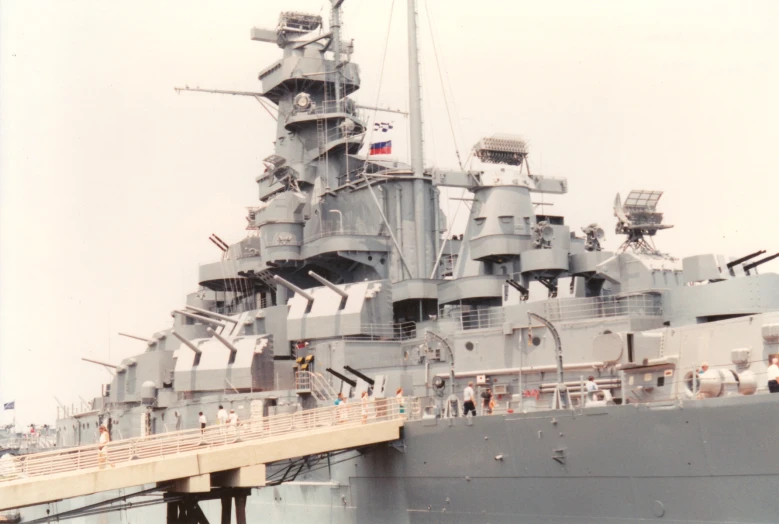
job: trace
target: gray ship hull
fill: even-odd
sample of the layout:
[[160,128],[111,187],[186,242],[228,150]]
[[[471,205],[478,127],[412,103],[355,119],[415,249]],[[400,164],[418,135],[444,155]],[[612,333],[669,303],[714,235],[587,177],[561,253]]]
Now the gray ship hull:
[[[333,459],[330,476],[322,461],[311,473],[300,475],[294,484],[256,489],[247,506],[249,522],[458,523],[472,522],[542,524],[581,522],[632,523],[656,519],[676,523],[777,523],[775,498],[779,488],[779,459],[773,451],[773,421],[779,417],[779,398],[765,395],[668,403],[661,405],[634,405],[484,417],[410,421],[404,429],[404,441],[365,450],[353,460]],[[164,506],[90,518],[130,523],[164,518]],[[201,503],[210,520],[218,522],[219,503]],[[28,517],[41,516],[42,507],[33,509]],[[70,501],[76,508],[86,501]],[[62,502],[55,510],[66,509]]]
[[[711,399],[661,405],[630,405],[562,412],[451,419],[411,422],[405,429],[405,451],[390,447],[366,455],[361,460],[343,467],[341,474],[349,476],[345,508],[332,509],[322,520],[387,523],[476,522],[505,523],[635,522],[660,518],[665,522],[777,522],[775,497],[779,489],[779,459],[773,449],[775,425],[766,422],[779,418],[779,398],[763,395],[754,397]],[[291,518],[289,505],[272,510],[281,523]],[[278,491],[289,500],[288,487]]]

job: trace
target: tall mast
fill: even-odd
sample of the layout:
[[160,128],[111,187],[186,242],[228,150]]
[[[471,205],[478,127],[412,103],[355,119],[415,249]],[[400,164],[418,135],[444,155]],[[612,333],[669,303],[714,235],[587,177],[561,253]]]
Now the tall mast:
[[344,0],[331,0],[332,4],[331,19],[330,28],[332,33],[332,37],[334,58],[334,84],[336,108],[340,107],[340,101],[342,97],[341,78],[341,31],[340,8]]
[[414,217],[416,228],[415,237],[417,261],[416,278],[426,278],[425,255],[425,239],[427,231],[424,208],[425,198],[423,176],[423,145],[420,77],[417,34],[417,17],[416,0],[408,0],[408,29],[409,51],[409,99],[411,163],[415,179],[413,184],[414,194]]

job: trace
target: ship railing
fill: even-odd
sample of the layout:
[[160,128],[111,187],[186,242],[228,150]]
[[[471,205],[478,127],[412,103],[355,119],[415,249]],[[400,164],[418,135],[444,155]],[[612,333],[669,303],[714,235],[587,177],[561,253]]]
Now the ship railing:
[[295,372],[295,386],[297,390],[310,391],[319,401],[334,401],[337,396],[335,391],[324,379],[321,375],[310,371],[303,370]]
[[551,321],[568,321],[627,316],[636,318],[643,317],[656,317],[662,315],[662,296],[655,293],[639,293],[625,296],[609,296],[585,298],[566,298],[549,300],[544,302],[544,316]]
[[[627,316],[632,318],[653,317],[662,316],[662,297],[658,293],[635,293],[627,296],[613,296],[582,298],[567,298],[553,299],[529,304],[531,311],[537,311],[551,322],[584,320]],[[441,318],[447,318],[452,319],[459,323],[461,330],[467,330],[493,328],[501,326],[507,319],[505,313],[506,307],[498,307],[464,309],[456,307],[448,311],[442,311]],[[521,321],[526,319],[516,319]]]
[[347,129],[340,127],[328,128],[323,128],[321,133],[318,137],[320,151],[324,152],[328,145],[340,140],[353,139],[359,139],[361,143],[364,138],[366,133],[364,130],[356,129]]
[[312,102],[308,107],[304,108],[294,105],[290,116],[295,116],[307,114],[312,115],[322,115],[338,113],[348,114],[357,118],[364,122],[363,112],[358,109],[354,101],[348,98],[340,101],[331,100],[316,102]]
[[347,224],[345,228],[344,225],[340,220],[322,220],[319,232],[315,233],[304,238],[303,244],[312,242],[323,237],[338,236],[342,235],[347,236],[360,236],[375,237],[377,236],[384,237],[388,236],[386,232],[383,224],[367,224],[363,223],[357,224]]
[[502,307],[494,307],[490,308],[469,309],[463,310],[458,308],[441,315],[441,318],[446,318],[454,320],[459,324],[461,330],[469,330],[490,328],[500,326],[505,320],[505,309]]
[[417,335],[416,322],[403,322],[405,323],[385,324],[362,324],[360,330],[360,334],[348,335],[344,336],[345,339],[355,340],[388,341],[402,341],[414,339]]
[[149,459],[161,459],[188,452],[207,450],[242,442],[255,442],[283,436],[330,428],[356,426],[386,421],[407,419],[415,404],[414,399],[372,399],[364,404],[358,399],[336,405],[289,413],[253,418],[235,425],[230,424],[211,426],[204,429],[193,429],[109,442],[101,451],[97,444],[46,452],[28,454],[0,461],[0,482],[89,469],[116,467],[136,460]]

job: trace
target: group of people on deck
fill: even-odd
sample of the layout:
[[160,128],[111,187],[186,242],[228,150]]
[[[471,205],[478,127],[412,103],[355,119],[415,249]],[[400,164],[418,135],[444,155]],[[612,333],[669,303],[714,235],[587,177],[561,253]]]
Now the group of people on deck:
[[[463,391],[463,416],[471,415],[476,416],[476,395],[474,389],[474,383],[471,380]],[[480,395],[482,402],[482,415],[492,415],[497,405],[491,388],[486,388]],[[588,399],[596,399],[597,392],[599,391],[599,387],[595,380],[594,376],[589,376],[585,386],[586,395]]]
[[[360,398],[361,406],[361,414],[362,424],[366,424],[368,419],[370,403],[375,399],[370,395],[368,391],[363,391]],[[396,391],[396,397],[398,409],[402,418],[405,413],[405,401],[403,388],[399,387]],[[334,402],[336,406],[341,406],[345,408],[348,399],[342,393],[338,393],[337,397]],[[345,421],[347,417],[345,410],[339,410],[339,423]],[[383,407],[376,410],[376,415],[381,416],[386,413],[386,407]]]
[[[239,418],[234,409],[230,409],[229,415],[222,405],[219,405],[216,417],[218,426],[228,426],[232,428],[237,428],[238,424]],[[208,424],[207,418],[203,412],[201,411],[198,419],[201,431],[203,434]]]
[[[463,391],[463,416],[467,416],[469,413],[476,417],[476,395],[474,389],[474,383],[470,380],[467,386]],[[482,415],[491,415],[496,406],[496,402],[493,395],[491,388],[486,388],[480,395],[482,402]]]

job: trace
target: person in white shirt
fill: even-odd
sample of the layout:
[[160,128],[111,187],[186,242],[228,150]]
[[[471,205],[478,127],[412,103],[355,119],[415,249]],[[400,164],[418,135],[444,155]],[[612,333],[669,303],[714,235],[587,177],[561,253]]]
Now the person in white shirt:
[[[98,465],[100,469],[103,469],[106,465],[108,457],[107,445],[110,441],[110,436],[106,426],[102,425],[99,428],[98,456]],[[113,464],[108,464],[112,467],[113,467]]]
[[220,406],[219,404],[219,410],[217,414],[217,418],[219,425],[223,425],[227,423],[228,417],[227,413],[221,404]]
[[598,385],[595,381],[593,376],[589,376],[585,386],[587,394],[587,398],[590,400],[596,400],[596,393],[599,389]]
[[464,412],[464,416],[466,416],[471,412],[473,416],[476,416],[475,399],[475,395],[473,387],[473,381],[468,382],[468,386],[464,389],[463,396],[464,406],[463,404]]
[[231,427],[237,427],[238,423],[238,416],[232,408],[230,411],[229,419],[229,423]]
[[207,420],[206,417],[202,411],[200,412],[199,413],[199,421],[200,425],[201,433],[204,433],[207,424]]
[[771,365],[769,365],[767,371],[768,385],[770,393],[779,393],[779,358],[773,357],[771,361]]

